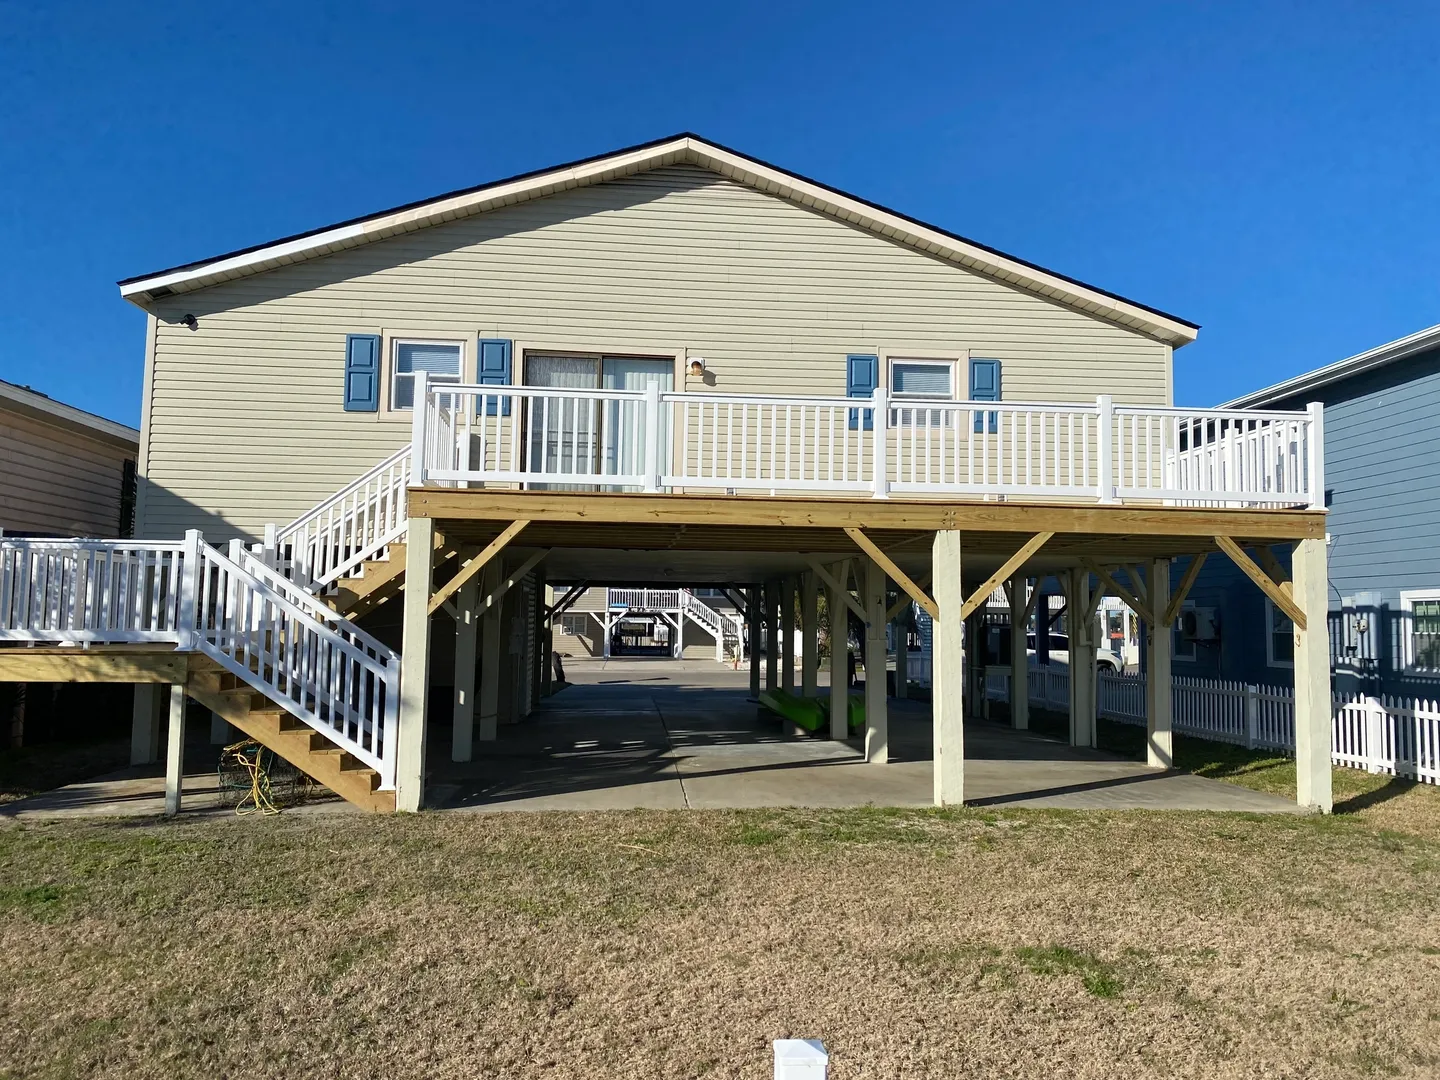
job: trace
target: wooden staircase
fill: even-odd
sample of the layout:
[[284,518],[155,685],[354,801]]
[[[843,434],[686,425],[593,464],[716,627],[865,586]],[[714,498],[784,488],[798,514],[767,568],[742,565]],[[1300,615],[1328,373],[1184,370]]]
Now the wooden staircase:
[[349,802],[367,810],[393,812],[395,808],[395,791],[378,791],[381,780],[379,773],[218,665],[193,656],[186,688],[188,695]]
[[[331,609],[348,619],[354,620],[374,610],[403,591],[407,544],[403,541],[388,545],[384,558],[366,559],[357,575],[338,579],[333,590],[319,596]],[[435,539],[435,548],[440,563],[457,554],[459,550],[437,531]]]

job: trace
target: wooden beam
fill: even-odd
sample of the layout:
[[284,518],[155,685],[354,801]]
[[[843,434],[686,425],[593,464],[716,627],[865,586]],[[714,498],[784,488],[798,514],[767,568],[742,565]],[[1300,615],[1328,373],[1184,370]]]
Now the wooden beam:
[[1290,618],[1296,627],[1303,631],[1307,630],[1306,614],[1295,602],[1292,596],[1280,588],[1245,552],[1230,536],[1215,535],[1214,540],[1217,545],[1265,594],[1279,608]]
[[[466,563],[456,575],[431,597],[428,606],[428,613],[432,614],[468,580],[483,569],[485,565],[501,551],[530,523],[530,519],[519,519],[513,521],[483,550],[473,559]],[[407,587],[413,588],[418,583],[408,582]]]
[[588,586],[588,580],[571,587],[546,613],[547,620],[553,621],[556,615],[563,614],[583,593]]
[[137,650],[132,646],[111,646],[97,645],[87,649],[76,647],[0,648],[0,682],[75,683],[131,683],[172,684],[183,683],[187,680],[188,654],[176,652],[172,643],[155,645],[145,650]]
[[1148,623],[1154,624],[1154,615],[1149,610],[1148,606],[1136,597],[1128,590],[1118,584],[1107,570],[1100,566],[1090,559],[1082,559],[1081,564],[1091,572],[1097,575],[1110,591],[1129,606]]
[[1293,597],[1293,587],[1289,574],[1279,562],[1270,547],[1261,545],[1254,550],[1259,564],[1286,595]]
[[1142,565],[1137,564],[1126,567],[1132,590],[1147,608],[1151,607],[1148,579]]
[[1193,557],[1162,616],[1161,630],[1172,626],[1188,593],[1196,580],[1207,558],[1207,553],[1201,553]]
[[936,620],[940,617],[939,607],[934,600],[907,575],[872,541],[858,528],[846,527],[844,531],[860,548],[866,552],[879,567]]
[[501,582],[494,591],[480,598],[476,607],[477,614],[487,611],[502,599],[506,592],[521,581],[530,570],[549,554],[550,549],[542,549],[535,552]]
[[1033,534],[1041,530],[1120,537],[1155,536],[1209,537],[1219,533],[1274,540],[1324,537],[1325,513],[1316,511],[1187,507],[1090,506],[1018,501],[966,503],[934,499],[726,496],[626,493],[546,492],[487,489],[416,489],[409,491],[410,515],[450,520],[581,522],[588,524],[682,524],[719,526],[955,530]]
[[[887,622],[894,619],[913,600],[908,595],[904,595],[888,608],[886,615]],[[932,574],[928,572],[915,579],[916,583],[923,589],[929,589],[931,582]]]
[[1027,624],[1033,614],[1042,594],[1042,583],[1044,578],[1037,577],[1028,597],[1025,604],[1024,617]]
[[[811,568],[828,587],[838,592],[846,602],[848,608],[852,611],[863,621],[868,622],[868,617],[862,605],[858,602],[845,585],[835,579],[818,559],[809,555],[803,556]],[[848,577],[848,572],[843,575]]]
[[1008,579],[1046,543],[1054,536],[1054,532],[1042,532],[1033,536],[978,588],[962,605],[961,618],[966,618],[982,605],[1000,583]]

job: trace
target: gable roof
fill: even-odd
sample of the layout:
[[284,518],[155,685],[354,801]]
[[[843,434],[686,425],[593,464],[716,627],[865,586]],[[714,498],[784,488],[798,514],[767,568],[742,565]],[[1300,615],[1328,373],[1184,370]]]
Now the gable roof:
[[692,164],[867,229],[879,235],[957,263],[973,271],[1181,347],[1196,338],[1198,325],[1050,270],[685,132],[668,138],[446,194],[207,259],[118,281],[122,296],[143,308],[160,297],[197,289],[501,207],[669,165]]
[[139,431],[133,428],[55,400],[32,388],[0,380],[0,410],[10,410],[47,423],[67,428],[133,450],[138,449]]
[[1440,325],[1436,325],[1347,358],[1240,397],[1224,404],[1220,408],[1251,408],[1264,406],[1309,392],[1345,379],[1410,357],[1440,345]]

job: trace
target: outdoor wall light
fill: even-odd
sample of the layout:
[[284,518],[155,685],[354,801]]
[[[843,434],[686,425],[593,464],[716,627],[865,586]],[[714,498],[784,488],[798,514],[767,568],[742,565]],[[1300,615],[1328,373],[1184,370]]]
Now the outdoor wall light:
[[701,377],[705,371],[705,362],[703,357],[691,357],[689,361],[689,374],[693,377]]
[[181,323],[192,331],[198,330],[198,322],[195,315],[186,313],[180,321]]

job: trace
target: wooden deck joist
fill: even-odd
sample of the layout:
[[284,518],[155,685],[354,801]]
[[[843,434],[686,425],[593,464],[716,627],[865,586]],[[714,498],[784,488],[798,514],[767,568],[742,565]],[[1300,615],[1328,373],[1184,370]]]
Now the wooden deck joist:
[[0,646],[0,682],[75,683],[139,683],[172,684],[186,682],[192,654],[176,652],[173,644],[162,643],[153,645],[95,645],[89,648],[50,646]]

